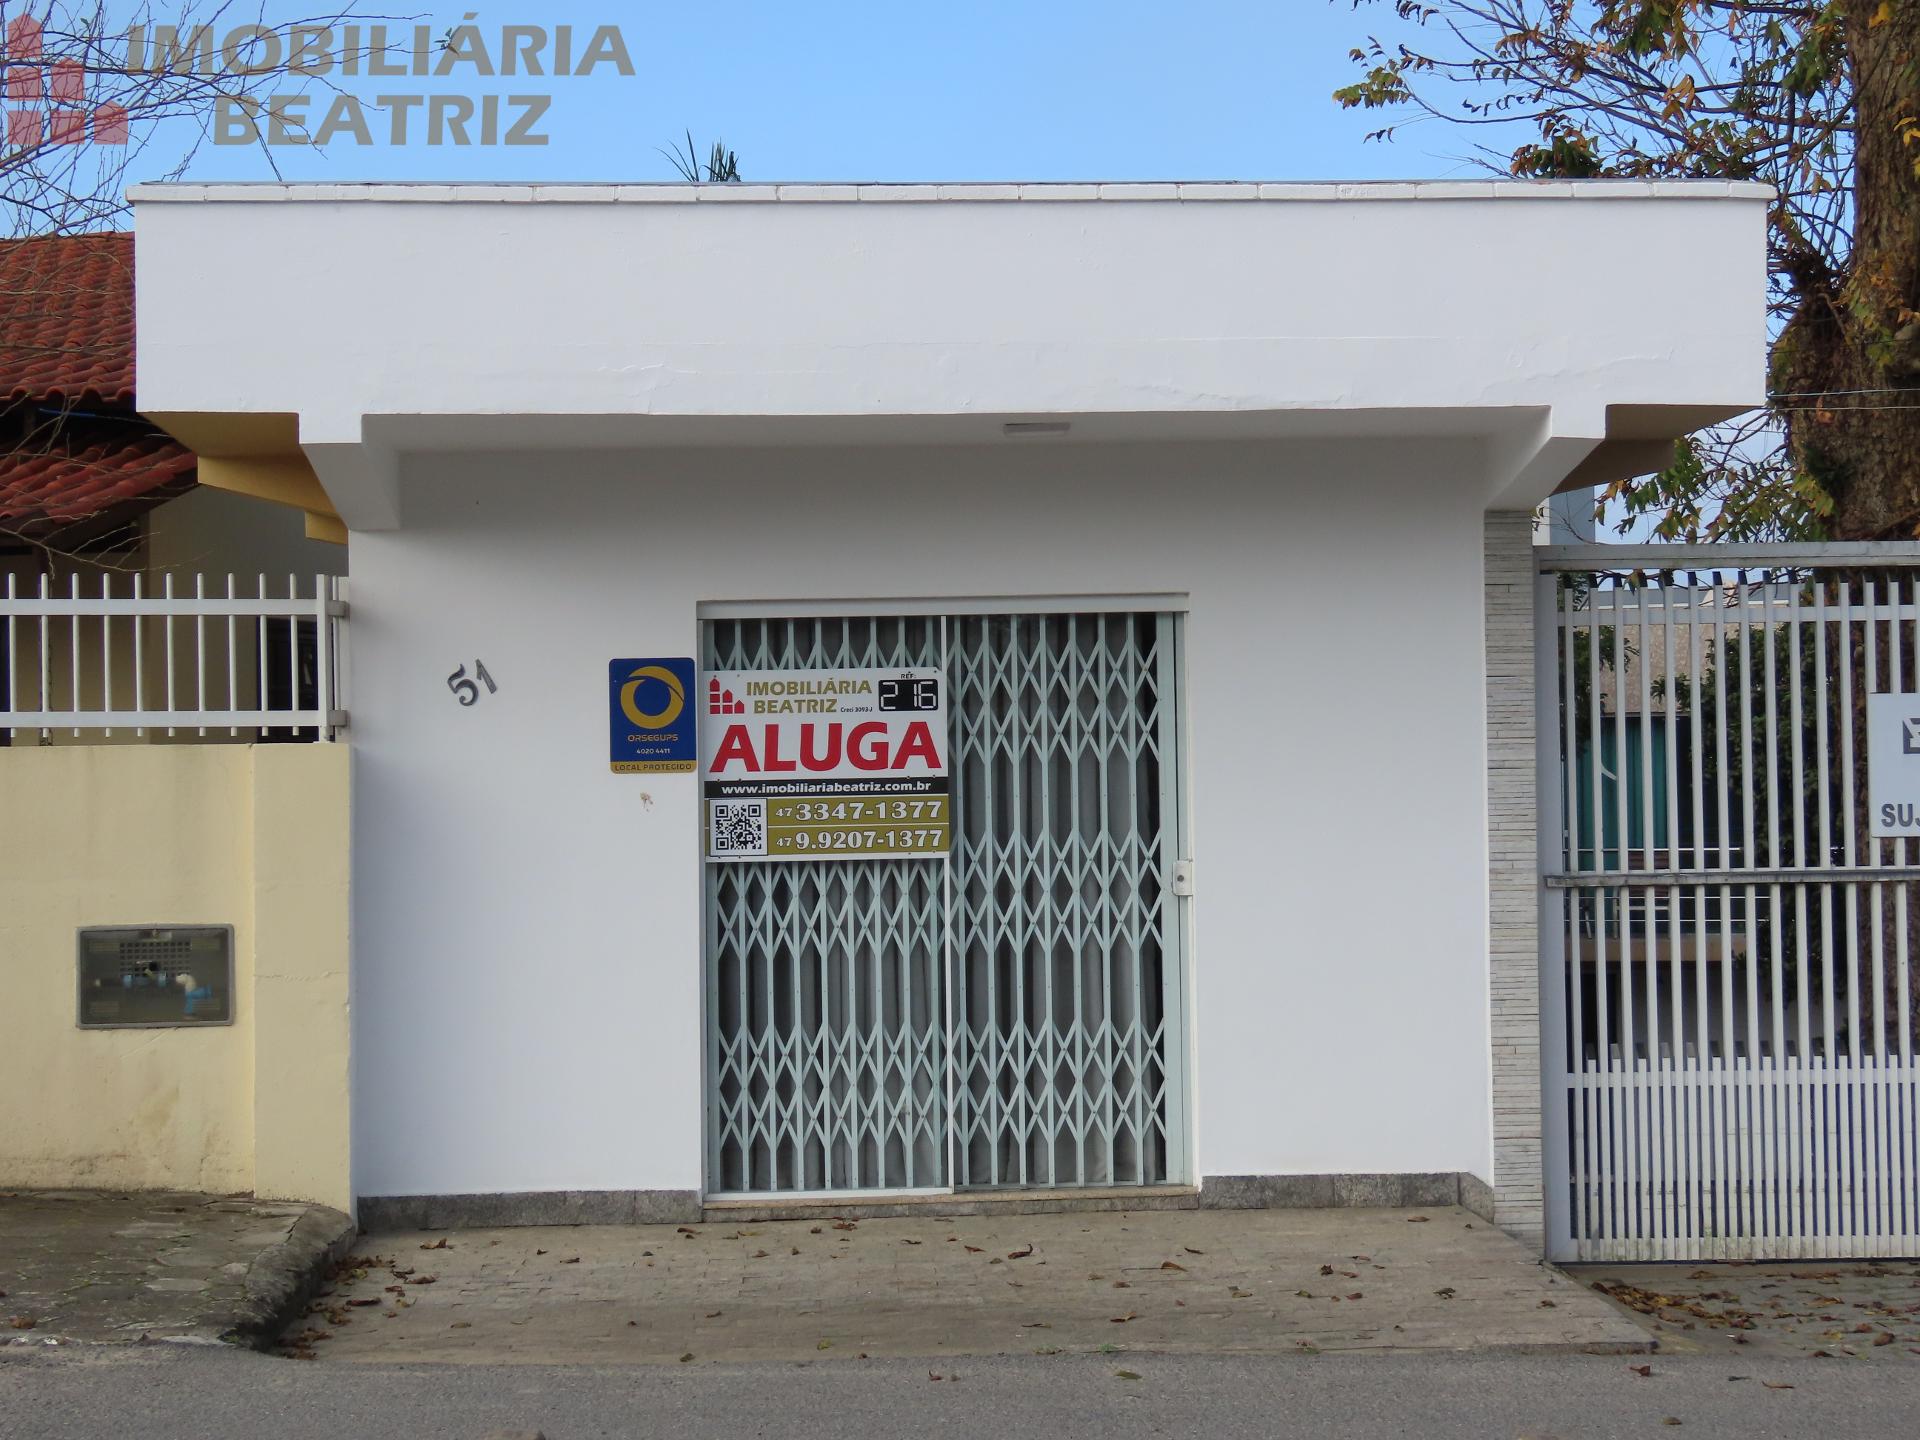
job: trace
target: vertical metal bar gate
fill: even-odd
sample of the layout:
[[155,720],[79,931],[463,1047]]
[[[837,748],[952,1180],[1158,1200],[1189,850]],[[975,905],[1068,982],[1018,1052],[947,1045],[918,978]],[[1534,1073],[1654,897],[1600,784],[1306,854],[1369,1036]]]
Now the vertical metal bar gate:
[[715,619],[703,624],[703,665],[729,669],[944,665],[949,679],[955,827],[950,859],[706,864],[708,1191],[714,1195],[1156,1184],[1185,1178],[1181,913],[1165,882],[1180,852],[1179,619],[1172,613],[1112,612]]
[[1911,969],[1920,841],[1870,839],[1866,809],[1864,696],[1919,691],[1920,547],[1692,547],[1543,550],[1537,596],[1541,738],[1543,1045],[1549,1249],[1554,1258],[1620,1261],[1884,1256],[1920,1254],[1920,1114]]

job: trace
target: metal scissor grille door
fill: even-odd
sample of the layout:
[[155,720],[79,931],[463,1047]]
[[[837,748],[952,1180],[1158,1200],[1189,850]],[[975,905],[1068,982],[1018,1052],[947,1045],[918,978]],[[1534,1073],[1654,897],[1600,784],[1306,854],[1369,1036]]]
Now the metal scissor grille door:
[[955,837],[951,859],[707,864],[708,1188],[713,1194],[1159,1183],[1180,1177],[1184,1066],[1178,907],[1163,882],[1178,852],[1177,618],[1164,613],[724,620],[705,624],[703,664],[712,669],[945,666],[950,686]]

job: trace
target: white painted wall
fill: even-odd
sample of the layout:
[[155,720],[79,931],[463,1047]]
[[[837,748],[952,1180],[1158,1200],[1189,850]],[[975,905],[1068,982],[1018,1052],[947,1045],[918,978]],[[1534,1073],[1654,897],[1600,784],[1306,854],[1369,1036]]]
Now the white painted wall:
[[[1436,183],[1427,184],[1179,186],[138,186],[138,388],[146,411],[296,412],[304,443],[361,441],[363,417],[397,417],[389,442],[407,449],[407,420],[431,416],[804,417],[990,417],[1005,413],[1231,415],[1463,408],[1492,423],[1512,408],[1549,411],[1554,434],[1602,436],[1607,404],[1750,406],[1762,393],[1765,186],[1716,183]],[[1662,255],[1661,285],[1608,290],[1625,254]],[[280,320],[285,297],[297,297],[299,324]]]
[[[406,462],[404,530],[354,536],[356,1181],[361,1195],[700,1185],[702,1056],[696,777],[608,773],[606,663],[613,656],[694,653],[701,601],[1165,592],[1190,596],[1187,682],[1195,859],[1192,962],[1197,1174],[1489,1170],[1489,1122],[1481,574],[1482,451],[1464,443],[1062,446],[1042,441],[969,448],[680,451],[417,457]],[[500,691],[463,710],[446,689],[447,674],[481,658]]]

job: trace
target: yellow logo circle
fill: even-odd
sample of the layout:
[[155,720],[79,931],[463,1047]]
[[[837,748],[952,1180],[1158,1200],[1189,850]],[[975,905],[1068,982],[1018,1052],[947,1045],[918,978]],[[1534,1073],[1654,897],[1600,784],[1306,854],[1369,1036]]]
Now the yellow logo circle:
[[[685,702],[683,689],[677,677],[663,666],[642,666],[636,668],[620,690],[620,705],[627,718],[639,729],[660,729],[672,723],[682,712]],[[670,697],[666,707],[655,713],[642,712],[638,707],[635,698],[638,689],[646,680],[655,680],[665,685]]]

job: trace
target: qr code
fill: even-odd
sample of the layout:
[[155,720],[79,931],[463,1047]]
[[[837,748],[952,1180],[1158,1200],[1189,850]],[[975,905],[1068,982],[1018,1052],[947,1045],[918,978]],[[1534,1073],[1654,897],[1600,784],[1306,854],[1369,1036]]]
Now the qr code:
[[761,799],[733,802],[711,802],[711,853],[716,856],[761,856],[766,854],[766,802]]

